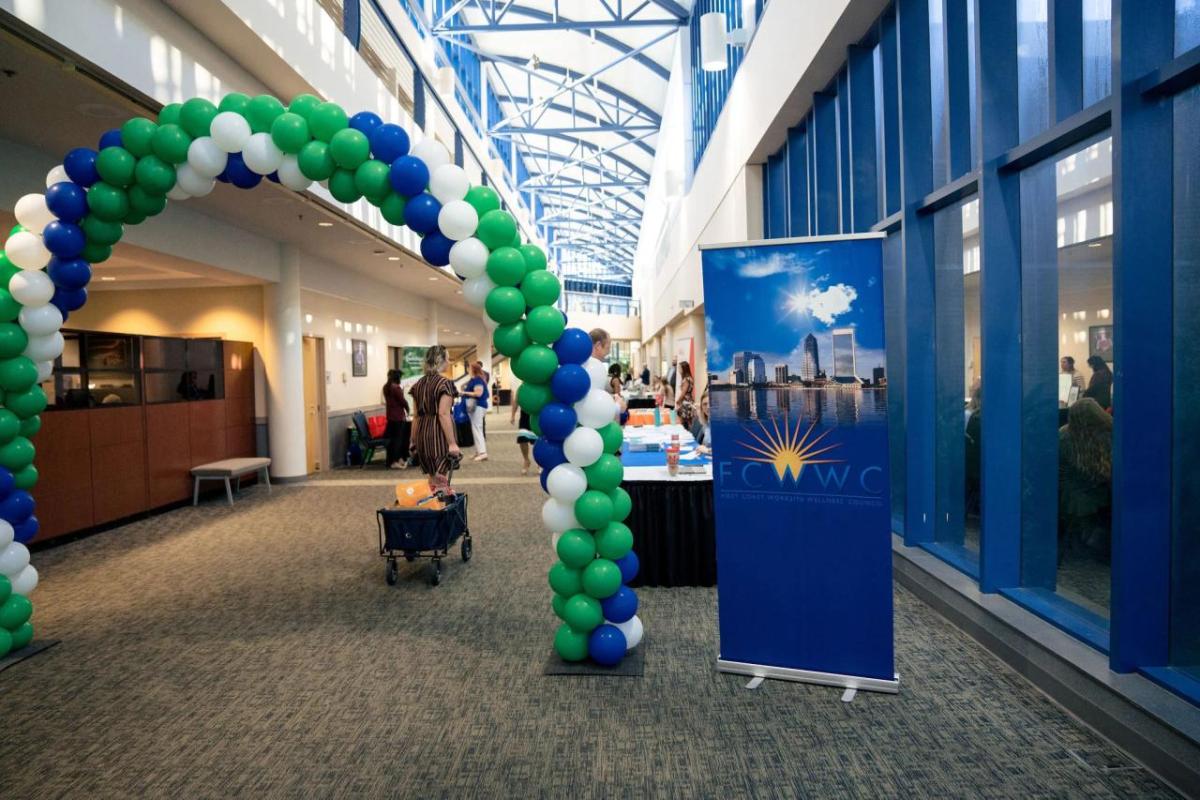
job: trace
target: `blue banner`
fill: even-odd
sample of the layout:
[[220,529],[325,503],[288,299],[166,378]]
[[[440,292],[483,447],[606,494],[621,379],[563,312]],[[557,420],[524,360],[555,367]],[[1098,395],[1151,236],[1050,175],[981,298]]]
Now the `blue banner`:
[[882,279],[882,234],[702,248],[717,534],[718,592],[721,669],[894,691],[894,685],[868,685],[859,679],[894,680],[892,574]]

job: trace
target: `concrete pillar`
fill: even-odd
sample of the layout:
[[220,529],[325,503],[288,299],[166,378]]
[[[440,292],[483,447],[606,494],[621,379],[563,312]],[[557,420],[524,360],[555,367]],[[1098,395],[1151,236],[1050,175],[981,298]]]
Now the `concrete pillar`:
[[692,312],[689,316],[692,326],[693,347],[694,353],[694,379],[696,390],[696,396],[697,402],[708,383],[707,361],[705,319],[704,314]]
[[268,437],[272,477],[288,479],[307,475],[305,410],[304,405],[299,253],[293,246],[283,245],[281,249],[280,282],[267,285],[264,292],[264,313],[265,345],[263,357],[267,388]]
[[438,303],[433,299],[427,299],[426,304],[426,341],[423,343],[428,346],[439,343],[439,317],[438,313],[439,307]]

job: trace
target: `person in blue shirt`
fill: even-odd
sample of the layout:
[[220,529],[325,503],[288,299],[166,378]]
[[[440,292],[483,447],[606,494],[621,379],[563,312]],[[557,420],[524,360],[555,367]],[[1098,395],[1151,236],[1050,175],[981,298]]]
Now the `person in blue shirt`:
[[464,387],[463,394],[466,400],[476,452],[473,460],[477,462],[488,460],[486,443],[484,432],[484,422],[489,402],[489,389],[486,375],[480,362],[476,362],[471,365],[471,378]]

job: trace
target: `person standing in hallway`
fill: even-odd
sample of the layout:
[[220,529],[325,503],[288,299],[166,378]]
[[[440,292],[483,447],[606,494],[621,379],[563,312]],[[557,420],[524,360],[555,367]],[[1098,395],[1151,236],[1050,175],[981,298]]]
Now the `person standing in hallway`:
[[382,391],[386,412],[387,425],[384,436],[388,439],[386,458],[388,468],[407,468],[407,456],[409,448],[410,426],[408,421],[409,407],[401,382],[402,371],[390,368],[387,373],[387,380]]
[[514,402],[511,404],[510,425],[517,420],[519,410],[519,419],[517,437],[517,442],[523,458],[522,476],[528,475],[532,466],[531,457],[531,447],[536,443],[537,435],[531,430],[531,422],[529,413],[519,407],[518,403]]
[[1088,366],[1094,371],[1084,395],[1096,401],[1102,409],[1107,411],[1111,409],[1112,403],[1113,374],[1104,359],[1099,356],[1090,356],[1087,361]]
[[1060,374],[1071,376],[1071,384],[1079,388],[1081,393],[1085,389],[1084,378],[1076,369],[1074,357],[1069,356],[1063,356],[1060,360]]
[[607,331],[603,329],[597,328],[591,330],[589,333],[593,346],[592,357],[602,362],[606,362],[609,356],[611,349],[611,338]]
[[471,377],[465,386],[464,390],[476,453],[474,461],[486,461],[488,457],[484,428],[484,422],[489,402],[487,377],[481,362],[476,362],[471,365]]
[[412,447],[425,473],[430,476],[430,484],[434,489],[448,488],[451,464],[461,459],[461,452],[457,444],[451,408],[457,393],[452,382],[442,375],[448,364],[446,349],[443,345],[434,345],[427,350],[423,365],[424,375],[412,388],[416,417],[412,440]]
[[690,364],[685,361],[678,365],[678,388],[675,400],[675,405],[678,410],[680,424],[690,430],[695,418],[694,393],[694,382],[692,377]]
[[651,383],[651,373],[648,365],[644,365],[640,375],[640,379],[643,386],[650,387]]
[[663,408],[668,411],[674,411],[676,405],[677,383],[677,374],[678,359],[676,357],[672,359],[671,366],[667,374],[664,378],[663,393]]

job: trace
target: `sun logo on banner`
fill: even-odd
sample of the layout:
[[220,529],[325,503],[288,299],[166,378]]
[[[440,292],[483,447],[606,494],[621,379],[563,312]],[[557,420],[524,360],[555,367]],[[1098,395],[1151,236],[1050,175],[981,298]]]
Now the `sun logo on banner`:
[[799,479],[805,465],[841,463],[841,459],[818,458],[840,446],[836,443],[820,446],[822,441],[832,430],[827,429],[815,437],[812,436],[816,423],[815,419],[802,434],[800,420],[793,428],[785,414],[782,432],[775,417],[770,418],[771,429],[758,420],[758,434],[748,426],[744,430],[758,445],[740,441],[739,445],[757,454],[753,456],[737,456],[738,460],[750,461],[769,464],[773,467],[781,482],[790,471],[793,482]]

